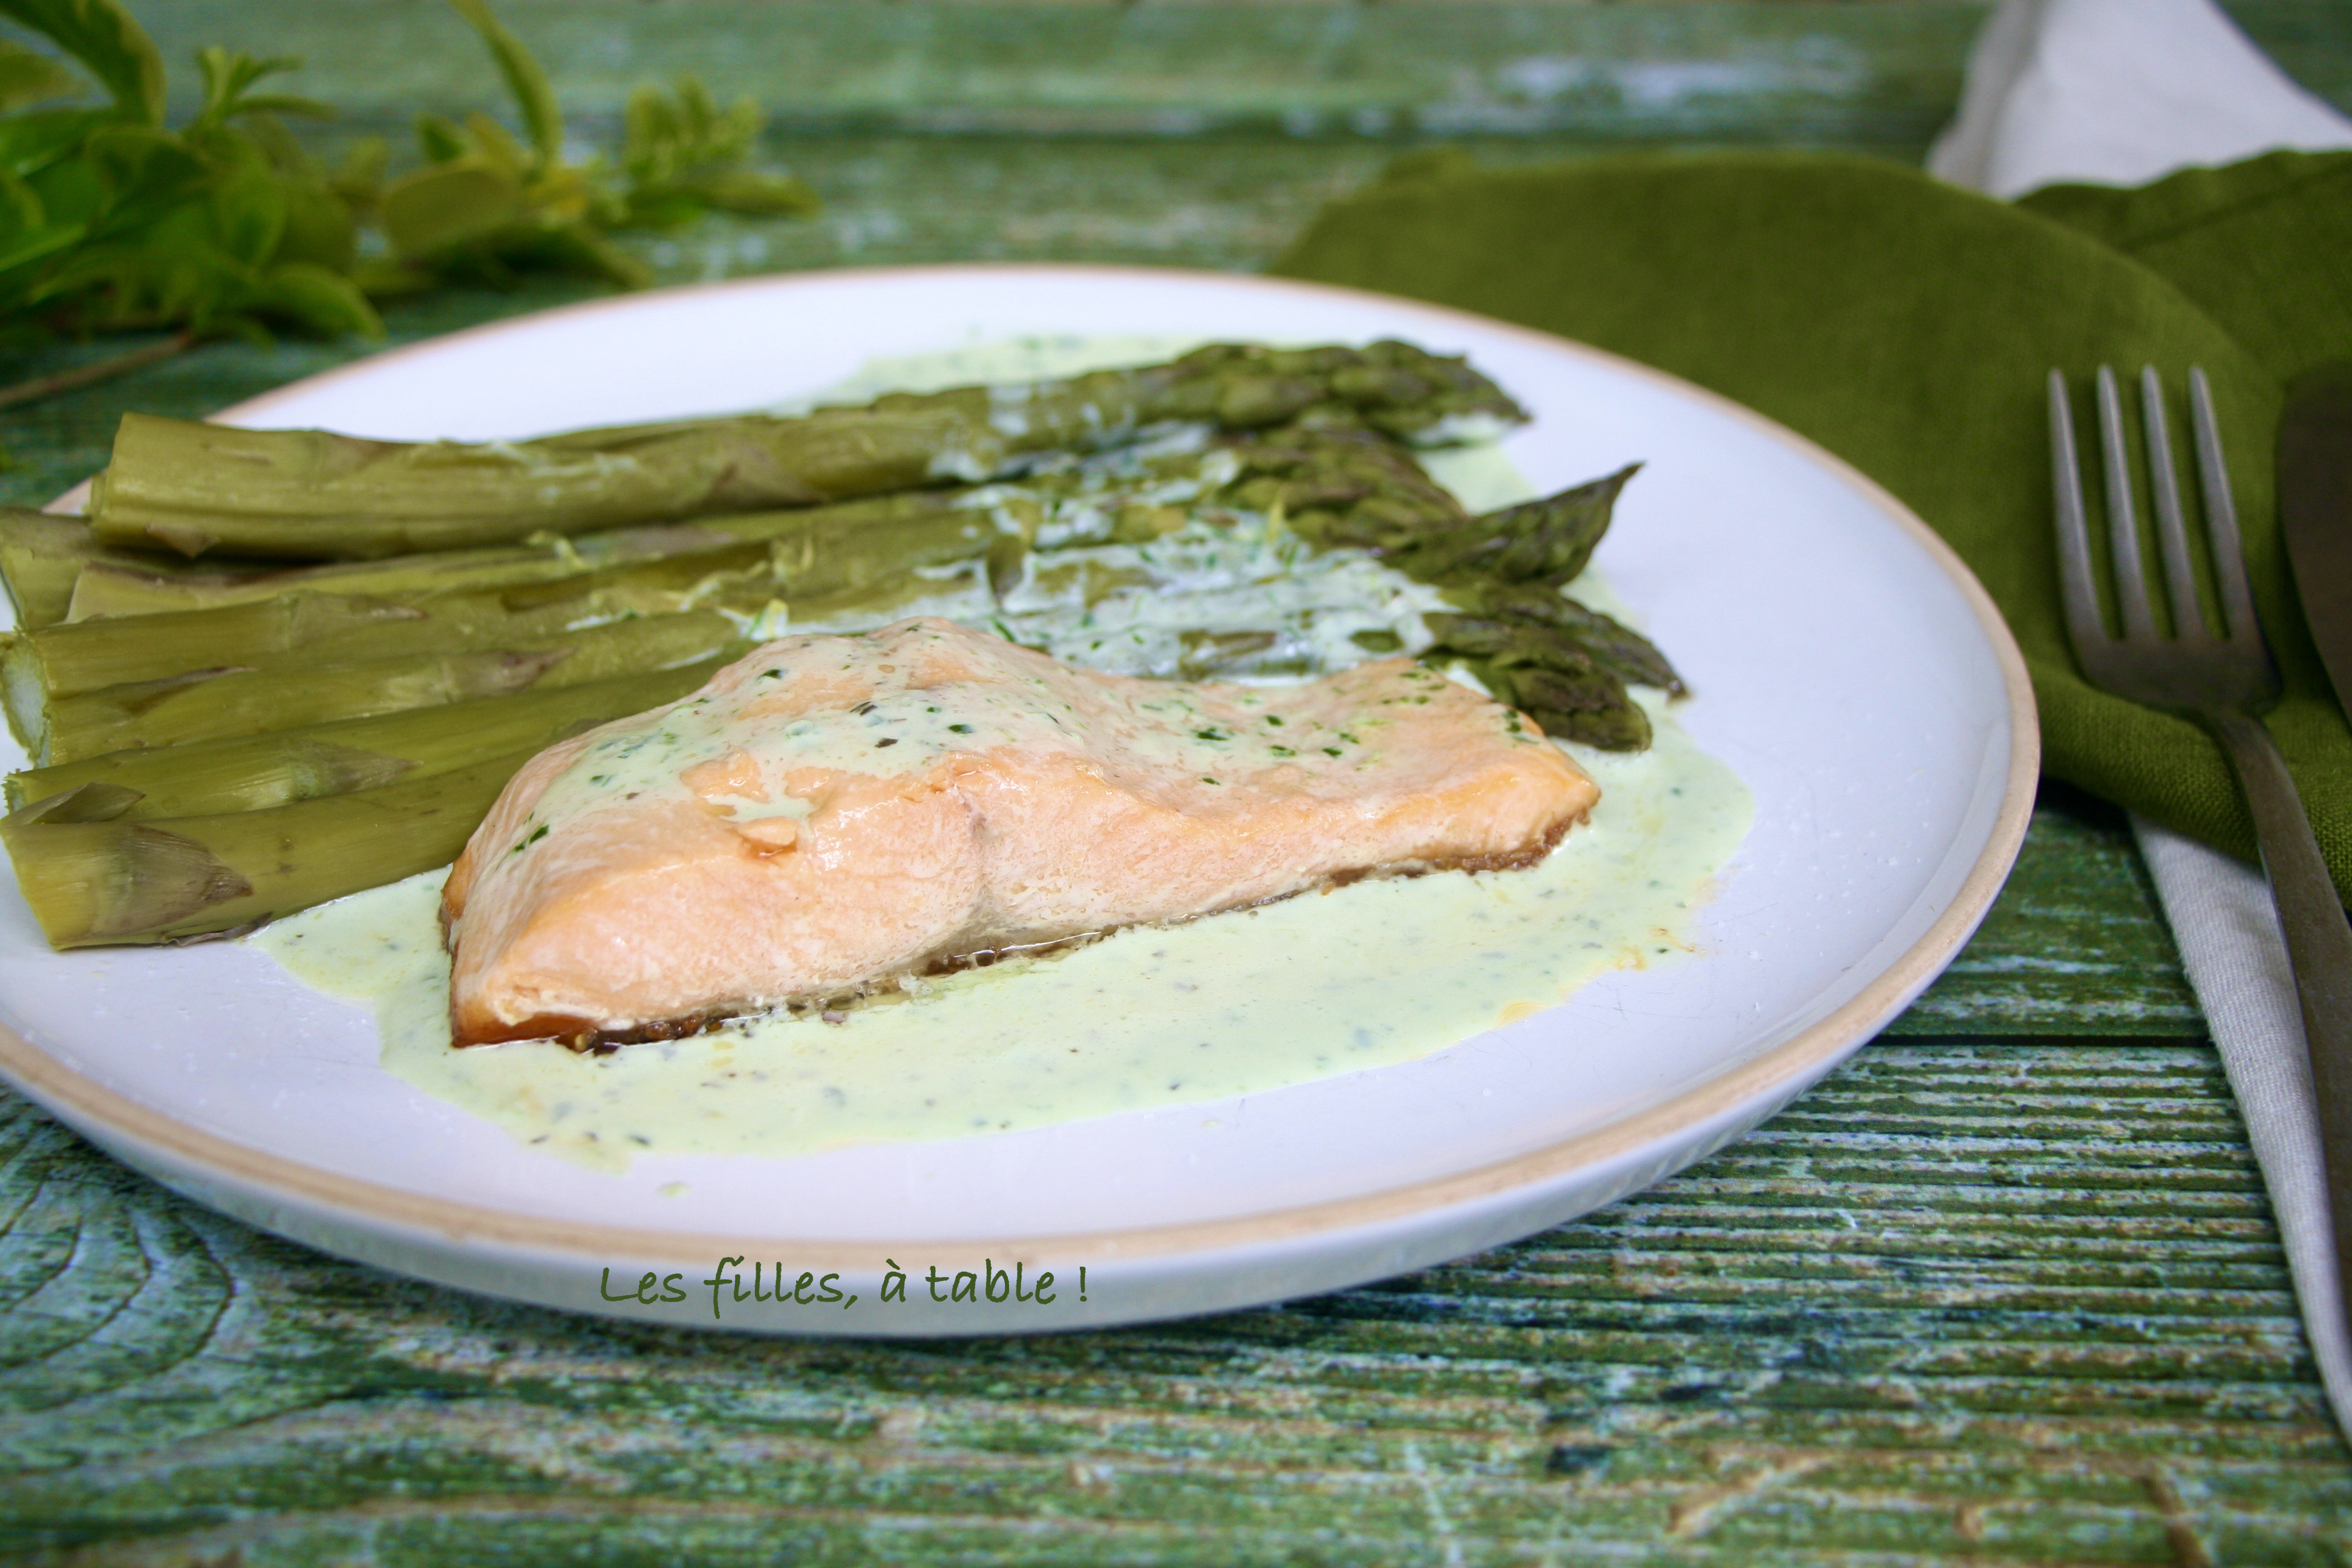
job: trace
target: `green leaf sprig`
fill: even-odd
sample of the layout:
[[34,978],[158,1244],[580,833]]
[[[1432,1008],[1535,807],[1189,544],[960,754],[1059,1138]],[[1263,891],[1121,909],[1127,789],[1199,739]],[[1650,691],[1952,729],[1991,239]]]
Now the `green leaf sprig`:
[[[163,124],[164,67],[152,41],[114,0],[0,0],[0,13],[53,40],[94,77],[112,101],[106,108],[20,110],[0,116],[0,334],[23,339],[44,331],[183,327],[198,335],[255,331],[268,319],[329,334],[382,331],[375,312],[351,276],[356,237],[351,216],[316,164],[296,146],[277,116],[325,112],[308,100],[254,89],[295,63],[207,48],[198,56],[206,90],[199,112],[177,131]],[[64,96],[80,84],[53,60],[15,48],[0,61],[12,109]]]
[[[609,239],[617,229],[671,227],[714,209],[769,216],[810,214],[818,204],[807,186],[748,166],[763,120],[750,100],[720,111],[690,77],[668,92],[645,87],[630,100],[620,162],[566,161],[562,116],[541,66],[481,0],[450,0],[488,47],[517,110],[521,139],[488,114],[418,119],[423,167],[388,179],[391,153],[381,139],[366,139],[333,171],[306,152],[284,124],[285,116],[329,117],[327,106],[261,89],[299,62],[206,47],[196,56],[205,88],[201,108],[177,129],[165,125],[165,69],[159,50],[121,0],[0,0],[0,15],[51,42],[105,92],[103,108],[45,107],[88,91],[83,79],[50,56],[0,38],[0,342],[130,329],[178,330],[186,340],[289,327],[322,335],[382,335],[373,300],[457,280],[507,281],[524,270],[563,269],[635,288],[652,280],[645,266]],[[372,227],[383,238],[370,256],[362,233]]]

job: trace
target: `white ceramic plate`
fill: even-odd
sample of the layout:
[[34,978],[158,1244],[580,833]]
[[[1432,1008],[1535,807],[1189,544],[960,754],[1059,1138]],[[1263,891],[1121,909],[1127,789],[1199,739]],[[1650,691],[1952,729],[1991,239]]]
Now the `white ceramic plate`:
[[[1469,356],[1535,413],[1507,453],[1547,491],[1644,458],[1600,560],[1696,688],[1682,721],[1755,793],[1759,820],[1705,926],[1703,958],[1597,981],[1562,1005],[1428,1058],[1248,1098],[962,1141],[865,1147],[792,1159],[654,1157],[609,1176],[539,1154],[380,1071],[369,1017],[293,984],[265,955],[236,946],[51,953],[8,879],[0,900],[0,1071],[101,1147],[199,1201],[321,1248],[448,1284],[576,1310],[710,1325],[714,1265],[726,1257],[837,1280],[856,1305],[719,1300],[729,1329],[887,1334],[1058,1330],[1240,1307],[1386,1277],[1530,1234],[1654,1182],[1750,1129],[1826,1073],[1910,1002],[1972,932],[2018,850],[2037,772],[2037,734],[2022,663],[1991,605],[1955,556],[1891,496],[1811,444],[1724,400],[1633,363],[1530,331],[1394,299],[1249,278],[1111,268],[982,267],[817,273],[635,296],[509,321],[376,357],[226,411],[232,423],[322,426],[383,437],[489,437],[766,405],[839,381],[867,360],[1041,332],[1357,342],[1390,335]],[[1056,1275],[1051,1300],[985,1300],[992,1274],[1014,1264]],[[932,1303],[922,1274],[977,1273],[983,1300]],[[905,1303],[878,1300],[892,1267],[918,1276]]]

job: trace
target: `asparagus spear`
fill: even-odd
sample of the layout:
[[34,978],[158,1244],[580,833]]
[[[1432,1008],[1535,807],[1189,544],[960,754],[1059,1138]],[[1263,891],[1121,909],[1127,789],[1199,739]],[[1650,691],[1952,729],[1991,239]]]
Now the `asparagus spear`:
[[1629,699],[1619,678],[1580,654],[1549,647],[1512,648],[1493,658],[1465,660],[1470,669],[1496,699],[1527,713],[1552,735],[1613,751],[1641,751],[1649,745],[1653,733],[1646,713]]
[[282,661],[310,647],[390,623],[418,623],[422,613],[390,602],[305,594],[224,609],[122,621],[104,620],[56,626],[10,636],[0,658],[12,700],[27,687],[54,697],[203,668],[249,667],[272,659]]
[[[1108,536],[1139,498],[1177,489],[1243,506],[1288,505],[1297,523],[1348,541],[1381,527],[1450,528],[1464,520],[1459,507],[1389,440],[1359,430],[1290,431],[1263,442],[1104,471],[1069,470],[964,493],[888,498],[832,508],[712,520],[675,531],[698,544],[732,541],[688,553],[632,558],[552,579],[400,598],[308,591],[205,609],[73,622],[16,637],[0,661],[16,689],[34,684],[54,697],[210,668],[272,668],[322,659],[341,662],[432,651],[522,647],[592,618],[719,603],[754,612],[770,598],[837,598],[931,567],[999,553],[992,580],[1010,583],[1024,551],[1003,541],[1017,533],[1024,543],[1059,517],[1092,509]],[[446,555],[402,578],[400,561],[361,568],[372,585],[392,588],[447,581],[452,572],[516,560],[506,552],[477,552],[463,560]],[[356,586],[352,577],[304,573],[299,582]],[[710,579],[738,573],[713,594]]]
[[129,816],[137,792],[104,782],[91,782],[0,817],[0,839],[14,863],[20,888],[48,941],[58,949],[110,944],[176,942],[232,934],[311,905],[445,865],[456,857],[511,776],[534,752],[520,750],[457,769],[263,810],[143,820]]
[[648,525],[506,545],[422,552],[380,560],[298,566],[226,561],[218,567],[201,567],[122,552],[106,552],[84,565],[72,584],[68,620],[141,615],[249,603],[298,592],[352,595],[407,601],[572,577],[612,565],[725,549],[736,545],[932,516],[951,508],[961,491],[901,492],[822,507],[711,518],[686,523]]
[[1489,513],[1451,531],[1417,523],[1353,525],[1331,532],[1378,552],[1391,564],[1423,581],[1438,584],[1446,600],[1469,614],[1432,614],[1423,618],[1436,643],[1423,656],[1434,661],[1463,658],[1498,699],[1525,710],[1552,732],[1611,750],[1643,750],[1651,739],[1650,722],[1623,689],[1626,681],[1657,686],[1678,697],[1687,689],[1664,656],[1637,632],[1557,591],[1582,572],[1609,524],[1615,499],[1639,464],[1550,497]]
[[1524,418],[1508,398],[1462,363],[1393,342],[1360,349],[1277,350],[1220,344],[1165,364],[1017,386],[886,396],[862,408],[824,409],[798,417],[752,416],[579,432],[531,441],[394,443],[310,431],[255,431],[126,415],[108,468],[92,488],[92,528],[101,543],[207,553],[358,560],[762,508],[789,507],[1003,474],[1024,454],[1106,446],[1152,422],[1198,419],[1244,429],[1286,422],[1360,423],[1405,438],[1444,440],[1469,426]]
[[443,596],[408,603],[353,595],[306,593],[209,609],[69,623],[7,636],[0,659],[14,709],[28,688],[56,697],[205,669],[269,669],[407,656],[551,645],[587,626],[633,615],[660,615],[716,604],[755,611],[781,591],[767,545],[751,542],[720,551],[607,568],[555,583]]
[[1295,428],[1230,440],[1226,445],[1240,464],[1239,480],[1220,499],[1261,511],[1280,510],[1288,527],[1320,548],[1364,548],[1385,553],[1410,549],[1427,538],[1449,538],[1474,524],[1452,493],[1433,482],[1406,452],[1375,435],[1360,431]]
[[75,622],[251,604],[295,593],[319,593],[403,600],[572,576],[605,563],[570,557],[555,549],[520,546],[394,558],[388,562],[287,570],[170,574],[118,560],[96,560],[84,564],[73,582],[65,620]]
[[[146,562],[118,554],[87,563],[74,583],[68,621],[127,616],[257,603],[291,593],[331,594],[427,605],[437,597],[577,581],[616,566],[719,555],[740,546],[767,542],[778,580],[795,595],[835,594],[914,569],[984,556],[1007,537],[1006,515],[1020,510],[1040,517],[1072,501],[1117,509],[1122,486],[1095,476],[1055,474],[1008,485],[897,493],[815,508],[719,517],[553,539],[539,544],[449,551],[263,572],[156,571]],[[505,603],[544,603],[562,595],[506,593]],[[656,583],[668,574],[655,571],[635,581]],[[570,593],[590,592],[599,584],[587,582]]]
[[0,510],[0,581],[4,579],[20,626],[45,626],[64,619],[76,578],[89,556],[97,552],[85,525],[77,520],[16,509]]
[[1613,474],[1538,500],[1481,515],[1471,528],[1449,534],[1412,537],[1390,552],[1391,563],[1423,581],[1438,582],[1468,574],[1507,582],[1536,582],[1557,587],[1580,574],[1610,524],[1615,499],[1641,465],[1635,463]]
[[[777,542],[776,563],[793,595],[838,593],[907,570],[997,553],[1002,581],[1024,550],[1124,538],[1144,513],[1180,524],[1186,514],[1167,500],[1287,507],[1294,524],[1310,532],[1351,512],[1359,530],[1374,519],[1445,526],[1466,521],[1457,506],[1391,443],[1360,430],[1294,428],[1235,447],[1085,459],[982,487],[895,493],[830,505],[587,533],[572,538],[294,568],[205,567],[109,552],[81,568],[67,618],[75,621],[252,603],[290,593],[328,593],[421,602],[439,595],[572,579],[617,564],[709,552],[762,540]],[[1166,527],[1144,526],[1133,542],[1155,537]]]
[[[290,593],[324,593],[417,602],[446,595],[558,582],[616,565],[708,553],[761,541],[779,545],[775,559],[799,592],[831,593],[899,571],[985,555],[1018,512],[1038,520],[1074,504],[1117,510],[1124,492],[1163,485],[1185,461],[1145,465],[1138,475],[1047,472],[1010,484],[893,493],[818,507],[706,518],[685,523],[649,525],[501,546],[422,552],[373,561],[256,569],[238,562],[210,569],[99,551],[72,582],[68,620],[154,614],[258,602]],[[87,531],[73,520],[45,520]]]
[[[689,604],[714,604],[748,616],[786,593],[810,616],[879,613],[935,590],[916,571],[974,558],[1045,529],[1073,539],[1117,531],[1106,510],[1123,516],[1138,495],[1200,494],[1234,477],[1229,458],[1191,451],[1139,461],[1129,458],[961,494],[923,491],[798,512],[774,512],[604,536],[563,578],[423,595],[397,603],[360,595],[300,594],[206,609],[73,623],[8,641],[3,659],[14,724],[37,755],[46,731],[52,760],[479,696],[530,683],[542,667],[516,650],[572,646],[583,624],[633,613],[658,616]],[[416,588],[522,560],[537,574],[551,557],[540,552],[495,550],[278,574],[257,582]],[[706,623],[695,658],[724,639]]]
[[721,666],[719,658],[678,668],[352,720],[346,720],[247,736],[118,752],[15,773],[5,783],[7,804],[15,809],[95,782],[137,793],[120,818],[131,820],[257,810],[453,770],[521,749],[548,746],[585,726],[643,710],[692,692]]
[[16,625],[33,629],[66,620],[78,575],[90,564],[104,563],[130,565],[140,562],[138,557],[111,552],[98,544],[83,519],[8,508],[0,510],[0,576],[16,610]]
[[1441,646],[1473,656],[1490,656],[1511,643],[1554,642],[1584,654],[1625,681],[1661,688],[1675,697],[1686,694],[1687,688],[1663,655],[1644,637],[1612,618],[1552,591],[1513,584],[1488,584],[1447,590],[1447,598],[1488,612],[1484,615],[1428,615],[1423,620]]
[[256,670],[203,671],[116,686],[40,702],[36,695],[28,713],[12,702],[10,717],[29,753],[46,763],[63,763],[135,747],[157,747],[467,701],[532,689],[551,689],[666,669],[736,653],[745,647],[734,621],[713,611],[620,619],[520,649],[485,649]]
[[553,649],[535,652],[486,651],[276,671],[208,670],[119,685],[24,706],[12,702],[9,718],[29,756],[46,766],[137,747],[169,747],[187,741],[248,733],[344,717],[458,701],[527,689],[561,660]]

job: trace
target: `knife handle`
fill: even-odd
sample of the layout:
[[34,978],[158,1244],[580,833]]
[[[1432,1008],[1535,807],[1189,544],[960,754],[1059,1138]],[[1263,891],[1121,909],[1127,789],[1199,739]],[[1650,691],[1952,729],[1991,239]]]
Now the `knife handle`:
[[2352,361],[2316,365],[2290,382],[2277,435],[2276,472],[2280,531],[2305,617],[2341,710],[2352,711]]
[[2256,718],[2239,712],[2208,712],[2199,715],[2229,752],[2245,795],[2287,948],[2308,1051],[2321,1145],[2337,1286],[2338,1318],[2352,1333],[2352,929],[2283,757],[2265,726]]

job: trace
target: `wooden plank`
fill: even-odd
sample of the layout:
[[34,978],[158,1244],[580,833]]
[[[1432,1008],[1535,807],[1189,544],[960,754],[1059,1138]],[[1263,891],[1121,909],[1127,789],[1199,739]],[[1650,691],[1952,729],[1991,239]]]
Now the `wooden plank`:
[[2045,784],[2023,853],[2002,893],[1964,952],[1891,1029],[1898,1036],[2124,1037],[2202,1039],[2204,1026],[2148,877],[2120,811],[2053,782]]
[[100,1158],[19,1101],[0,1121],[0,1547],[54,1550],[111,1542],[76,1561],[438,1562],[576,1552],[585,1561],[827,1561],[1873,1563],[2330,1563],[2352,1546],[2352,1464],[2320,1407],[2261,1191],[2210,1052],[2192,1047],[1884,1044],[1871,1049],[1767,1131],[1650,1192],[1524,1243],[1395,1282],[1269,1310],[1086,1336],[912,1344],[738,1340],[578,1320],[431,1289],[322,1258],[205,1214]]
[[[1948,112],[1984,6],[1972,3],[1606,5],[1549,4],[873,5],[841,0],[803,0],[747,48],[740,8],[724,4],[635,5],[609,0],[506,0],[499,13],[540,56],[573,113],[610,119],[637,84],[692,70],[724,98],[751,94],[788,131],[1183,136],[1241,129],[1294,135],[1574,134],[1592,139],[1779,136],[1790,124],[1846,142],[1923,141]],[[152,0],[141,10],[173,62],[210,43],[309,59],[295,85],[359,114],[404,124],[417,109],[455,110],[504,103],[491,68],[457,20],[433,0],[383,0],[362,7],[285,0]]]
[[[740,6],[702,0],[651,7],[627,0],[506,0],[499,13],[541,58],[572,112],[609,123],[635,85],[692,70],[723,97],[753,96],[787,132],[1187,136],[1230,130],[1397,140],[1473,135],[1570,135],[1589,141],[1788,140],[1792,133],[1844,145],[1923,145],[1950,112],[1971,42],[1990,7],[1977,0],[1633,4],[1459,0],[1450,3],[870,5],[855,0],[799,0],[784,23],[755,23],[760,47],[747,47]],[[363,6],[302,0],[151,0],[140,9],[176,68],[206,43],[308,59],[295,85],[370,121],[404,127],[416,110],[504,109],[495,75],[459,22],[435,0],[376,0]],[[2352,102],[2352,16],[2324,0],[2239,0],[2229,8],[2243,27],[2316,90]]]

